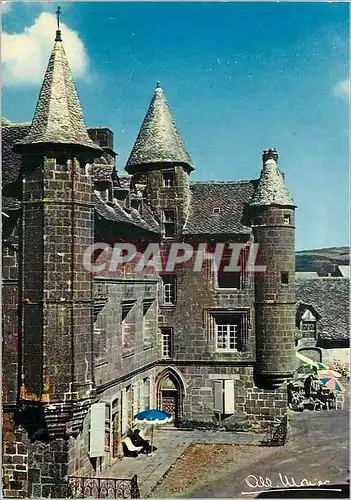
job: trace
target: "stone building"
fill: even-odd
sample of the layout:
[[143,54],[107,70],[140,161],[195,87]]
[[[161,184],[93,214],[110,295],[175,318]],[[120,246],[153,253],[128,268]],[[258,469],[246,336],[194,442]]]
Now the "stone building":
[[[278,155],[275,149],[264,150],[262,170],[257,180],[217,182],[193,182],[189,179],[194,167],[173,118],[162,89],[158,85],[125,168],[129,175],[118,175],[112,133],[108,128],[87,128],[58,30],[32,122],[15,125],[3,120],[3,317],[4,491],[6,496],[64,496],[68,474],[85,475],[104,470],[118,454],[118,443],[138,411],[151,406],[172,412],[176,426],[226,428],[234,430],[261,429],[286,414],[286,382],[295,369],[295,350],[294,205],[277,164]],[[192,246],[204,260],[195,272],[193,259],[170,270],[164,265],[160,271],[150,264],[139,270],[132,262],[114,266],[109,247],[130,242],[136,247],[136,257],[143,255],[151,242],[159,247],[163,263],[176,244]],[[255,243],[259,245],[259,260],[267,271],[256,274],[247,270],[248,253]],[[231,262],[233,244],[240,244],[243,250],[237,255],[238,269],[227,273],[223,268]],[[224,253],[220,263],[205,256],[221,243]],[[86,251],[94,242],[93,272],[85,266]]]
[[296,319],[296,344],[297,350],[302,352],[306,356],[317,361],[325,362],[329,366],[341,371],[349,376],[350,332],[349,316],[350,302],[350,278],[319,277],[312,279],[302,279],[296,281],[297,310]]

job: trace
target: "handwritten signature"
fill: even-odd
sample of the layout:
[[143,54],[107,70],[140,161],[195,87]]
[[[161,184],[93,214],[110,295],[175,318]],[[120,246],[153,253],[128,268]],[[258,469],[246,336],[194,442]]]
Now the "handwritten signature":
[[314,481],[311,481],[305,478],[304,478],[299,482],[295,481],[295,478],[291,476],[283,475],[280,472],[278,475],[279,479],[279,483],[274,485],[272,480],[268,477],[256,476],[251,474],[246,477],[245,481],[248,487],[253,488],[278,488],[283,486],[284,488],[295,487],[309,487],[320,486],[325,485],[330,483],[329,479],[324,481],[315,479]]

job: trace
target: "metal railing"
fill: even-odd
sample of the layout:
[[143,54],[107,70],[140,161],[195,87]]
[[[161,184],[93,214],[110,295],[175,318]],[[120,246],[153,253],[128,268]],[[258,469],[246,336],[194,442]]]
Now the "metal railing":
[[130,479],[109,478],[93,477],[85,477],[71,476],[68,478],[67,493],[67,498],[140,498],[140,492],[136,474]]
[[276,420],[276,424],[272,424],[269,431],[264,439],[261,443],[266,446],[284,446],[287,440],[288,436],[288,418],[286,413],[282,420]]

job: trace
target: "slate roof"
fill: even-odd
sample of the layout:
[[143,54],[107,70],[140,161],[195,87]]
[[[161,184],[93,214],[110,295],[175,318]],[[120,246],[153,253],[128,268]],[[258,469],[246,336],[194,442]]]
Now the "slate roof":
[[313,307],[321,316],[318,325],[319,337],[324,340],[344,340],[349,339],[349,312],[350,290],[350,279],[342,278],[321,277],[316,279],[305,279],[296,281],[296,296],[297,300]]
[[120,222],[124,223],[131,224],[141,229],[154,233],[159,233],[159,228],[153,227],[144,220],[140,215],[137,210],[131,209],[127,211],[123,209],[120,205],[116,204],[110,205],[105,202],[94,192],[93,200],[96,212],[103,218],[110,221],[115,222]]
[[2,125],[2,182],[3,186],[16,182],[18,178],[21,167],[22,156],[18,153],[13,152],[13,144],[23,138],[28,132],[30,128],[30,123],[20,123],[18,124],[8,123]]
[[27,136],[18,143],[19,146],[38,144],[70,144],[77,145],[100,151],[99,146],[90,139],[84,122],[83,115],[75,86],[61,39],[60,32],[58,31],[40,92],[36,108],[30,130]]
[[[190,187],[192,193],[189,210],[189,215],[183,229],[183,234],[214,234],[250,233],[251,229],[246,224],[246,210],[249,205],[258,181],[252,181],[203,182],[191,182]],[[219,209],[219,213],[214,213],[214,209]]]
[[165,163],[175,163],[185,165],[189,170],[193,170],[191,158],[187,152],[182,138],[178,130],[162,89],[158,86],[155,91],[151,102],[125,168],[127,172],[132,173],[140,167],[150,164]]
[[[265,163],[263,167],[261,173],[257,188],[250,205],[256,206],[269,205],[275,204],[296,207],[285,184],[284,178],[282,173],[279,169],[276,162],[277,154],[275,150],[268,150],[264,152]],[[273,153],[267,156],[266,152],[270,152]]]
[[151,207],[144,201],[142,201],[142,216],[145,222],[151,227],[153,231],[159,234],[161,234],[161,230],[160,223],[155,216],[152,211]]

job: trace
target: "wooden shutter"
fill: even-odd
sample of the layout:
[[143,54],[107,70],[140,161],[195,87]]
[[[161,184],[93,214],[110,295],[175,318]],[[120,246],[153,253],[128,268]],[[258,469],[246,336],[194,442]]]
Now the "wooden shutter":
[[125,433],[127,429],[128,419],[128,415],[127,398],[126,389],[123,389],[122,392],[122,396],[121,400],[122,406],[122,433]]
[[213,383],[214,406],[214,411],[219,413],[222,414],[224,413],[223,408],[223,381],[221,380],[215,380]]
[[234,390],[234,380],[224,380],[224,413],[228,415],[229,414],[233,414],[235,411]]
[[90,415],[90,440],[89,453],[90,457],[100,457],[104,455],[105,441],[105,403],[96,403],[91,406]]

